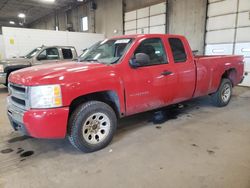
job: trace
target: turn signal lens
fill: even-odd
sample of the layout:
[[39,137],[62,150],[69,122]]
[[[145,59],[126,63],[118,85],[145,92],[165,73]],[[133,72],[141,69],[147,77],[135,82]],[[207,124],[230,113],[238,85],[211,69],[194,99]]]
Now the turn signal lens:
[[30,107],[33,108],[50,108],[61,107],[62,105],[62,100],[61,89],[60,85],[44,85],[42,86],[34,86],[30,87]]

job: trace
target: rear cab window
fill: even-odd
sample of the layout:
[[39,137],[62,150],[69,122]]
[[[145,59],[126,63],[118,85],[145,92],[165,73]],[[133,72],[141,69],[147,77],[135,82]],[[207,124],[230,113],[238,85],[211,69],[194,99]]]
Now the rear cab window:
[[73,59],[73,54],[71,49],[69,48],[63,48],[61,49],[62,51],[63,59]]
[[173,56],[175,64],[176,63],[185,63],[187,59],[187,54],[186,54],[184,46],[182,42],[179,38],[170,38],[168,39],[170,46]]

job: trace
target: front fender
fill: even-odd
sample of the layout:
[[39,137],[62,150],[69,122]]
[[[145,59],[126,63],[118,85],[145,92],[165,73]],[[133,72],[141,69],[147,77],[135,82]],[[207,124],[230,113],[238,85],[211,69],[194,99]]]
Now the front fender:
[[61,85],[62,89],[63,102],[64,106],[70,106],[73,100],[77,99],[77,98],[97,93],[105,92],[109,92],[109,96],[114,99],[115,102],[117,107],[119,107],[119,111],[121,116],[125,115],[125,103],[124,98],[125,100],[124,93],[124,89],[122,80],[118,76],[116,77],[104,77],[96,79],[94,79],[90,77],[84,81],[82,81],[74,82],[70,84],[66,84],[66,83]]

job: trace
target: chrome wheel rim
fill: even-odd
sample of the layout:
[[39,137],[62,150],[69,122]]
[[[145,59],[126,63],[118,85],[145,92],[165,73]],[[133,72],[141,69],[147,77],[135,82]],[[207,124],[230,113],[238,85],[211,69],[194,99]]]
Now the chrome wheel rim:
[[222,90],[222,94],[221,95],[223,102],[228,102],[229,98],[230,100],[231,93],[231,89],[229,84],[225,84]]
[[103,113],[94,113],[87,118],[83,125],[83,136],[86,142],[90,144],[97,144],[101,142],[106,138],[110,131],[111,123],[111,122],[107,115]]

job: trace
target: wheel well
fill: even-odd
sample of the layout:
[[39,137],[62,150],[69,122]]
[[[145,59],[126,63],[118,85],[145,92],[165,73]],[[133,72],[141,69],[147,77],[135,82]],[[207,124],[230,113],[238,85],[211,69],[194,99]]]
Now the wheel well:
[[6,74],[7,72],[6,77],[6,84],[8,82],[8,78],[11,73],[15,71],[22,69],[20,68],[25,68],[28,66],[24,66],[24,67],[19,68],[21,67],[9,67],[11,68],[7,67],[5,70]]
[[25,68],[30,67],[30,65],[14,65],[16,66],[12,66],[6,67],[4,71],[9,75],[11,73],[18,70]]
[[223,73],[222,78],[226,78],[230,80],[232,84],[232,86],[234,86],[236,82],[237,74],[237,72],[235,68],[231,68],[227,70]]
[[8,70],[6,73],[6,87],[8,87],[8,80],[9,76],[13,71],[12,70]]
[[120,105],[118,96],[116,92],[112,91],[108,90],[110,91],[105,91],[97,92],[81,96],[78,97],[71,102],[69,109],[69,118],[71,115],[78,106],[83,103],[92,100],[94,100],[103,102],[107,104],[113,109],[117,116],[118,117],[120,117]]

